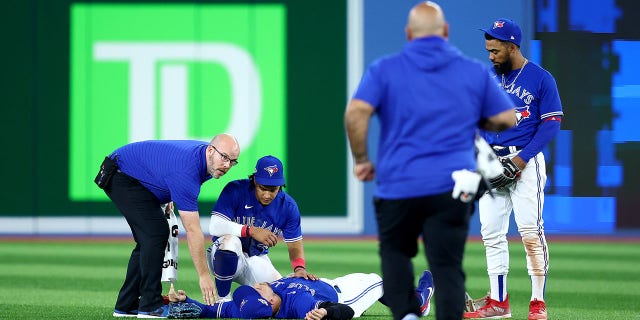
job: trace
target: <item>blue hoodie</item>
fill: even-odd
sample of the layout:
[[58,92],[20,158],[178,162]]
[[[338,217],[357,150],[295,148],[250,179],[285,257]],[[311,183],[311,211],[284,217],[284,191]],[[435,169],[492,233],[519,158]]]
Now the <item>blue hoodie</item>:
[[467,57],[441,37],[433,36],[415,39],[407,43],[401,52],[375,61],[367,70],[353,98],[363,100],[373,106],[380,122],[380,135],[376,173],[377,187],[374,196],[385,199],[397,199],[439,194],[452,191],[454,184],[450,173],[460,169],[475,170],[474,137],[479,121],[513,108],[513,104],[492,77],[488,66]]

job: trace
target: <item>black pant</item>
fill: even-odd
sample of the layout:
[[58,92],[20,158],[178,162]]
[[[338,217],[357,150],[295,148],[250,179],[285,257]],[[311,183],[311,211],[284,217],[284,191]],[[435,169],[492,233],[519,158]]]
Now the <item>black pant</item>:
[[163,306],[161,277],[164,254],[169,235],[168,222],[160,207],[161,205],[155,195],[151,192],[138,181],[121,172],[117,172],[113,177],[109,185],[105,188],[105,192],[117,207],[125,218],[131,229],[136,245],[131,254],[129,261],[125,280],[120,290],[116,304],[115,309],[122,311],[136,310],[149,312]]
[[415,294],[414,270],[411,260],[418,252],[418,237],[422,235],[427,260],[434,279],[436,310],[436,319],[451,319],[460,320],[464,309],[465,283],[465,276],[462,266],[463,253],[468,233],[469,221],[473,209],[472,204],[466,204],[452,198],[451,193],[396,200],[374,199],[379,237],[379,252],[382,264],[384,299],[392,311],[394,319],[398,320],[410,313],[420,315],[420,304]]

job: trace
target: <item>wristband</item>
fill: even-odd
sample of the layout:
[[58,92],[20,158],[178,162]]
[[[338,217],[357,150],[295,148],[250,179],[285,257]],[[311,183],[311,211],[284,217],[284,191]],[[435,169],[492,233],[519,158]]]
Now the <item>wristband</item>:
[[250,227],[249,225],[244,225],[242,228],[241,233],[241,237],[249,237],[251,236],[251,232]]
[[295,258],[291,263],[292,269],[293,267],[294,272],[299,268],[307,269],[306,268],[306,266],[304,258]]

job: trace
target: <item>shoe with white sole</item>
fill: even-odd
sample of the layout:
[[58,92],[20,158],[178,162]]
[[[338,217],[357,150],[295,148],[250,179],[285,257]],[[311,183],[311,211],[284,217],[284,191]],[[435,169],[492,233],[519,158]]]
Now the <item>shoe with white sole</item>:
[[465,312],[463,315],[463,319],[504,319],[511,318],[510,305],[509,307],[508,295],[505,301],[501,302],[490,298],[491,297],[486,297],[486,302],[484,306],[475,311],[471,312]]
[[416,289],[416,293],[421,303],[420,309],[421,313],[421,316],[425,316],[429,314],[430,310],[430,300],[434,292],[434,288],[432,275],[430,271],[425,270],[422,274],[419,280],[418,285]]

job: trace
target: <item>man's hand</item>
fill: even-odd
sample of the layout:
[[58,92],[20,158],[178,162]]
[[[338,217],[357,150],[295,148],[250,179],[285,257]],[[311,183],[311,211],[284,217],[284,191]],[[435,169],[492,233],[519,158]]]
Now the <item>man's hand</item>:
[[356,163],[354,167],[354,174],[358,180],[363,181],[370,181],[374,179],[375,177],[375,168],[372,162],[368,160],[360,163]]
[[174,211],[174,205],[172,201],[168,203],[167,203],[165,207],[165,214],[169,214]]
[[172,302],[184,302],[186,299],[186,292],[183,290],[178,290],[176,293],[173,283],[171,283],[169,292],[168,293],[168,297],[171,303]]
[[507,157],[503,157],[500,161],[501,161],[503,168],[503,172],[496,177],[490,179],[491,188],[497,189],[500,188],[509,188],[519,180],[521,173],[521,168],[511,159]]
[[208,274],[206,276],[200,277],[199,282],[201,290],[203,295],[203,299],[204,303],[208,305],[212,305],[217,302],[218,299],[217,290],[213,281]]
[[197,211],[183,211],[179,210],[179,214],[183,223],[183,225],[187,233],[187,239],[189,251],[199,278],[199,282],[203,298],[204,303],[208,305],[213,305],[217,300],[217,292],[213,281],[210,276],[205,257],[204,238],[200,225],[199,215]]
[[318,277],[315,275],[307,272],[305,268],[299,267],[301,268],[297,268],[292,277],[303,278],[310,280],[318,280]]
[[252,226],[250,229],[250,234],[252,238],[268,246],[268,247],[272,247],[276,245],[278,241],[277,236],[272,232],[264,228]]
[[305,320],[320,320],[324,318],[327,314],[327,310],[323,308],[318,308],[320,309],[314,309],[308,312],[305,317]]

